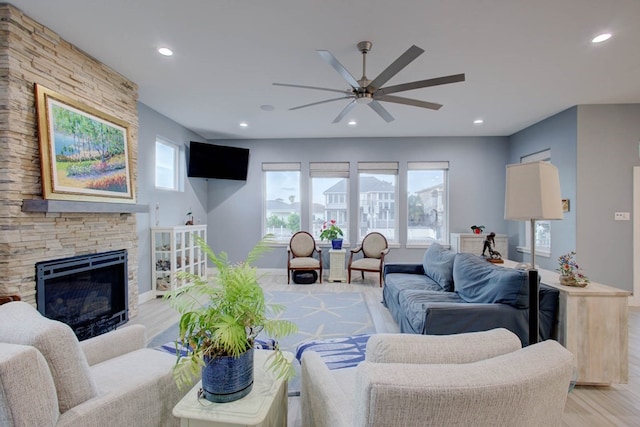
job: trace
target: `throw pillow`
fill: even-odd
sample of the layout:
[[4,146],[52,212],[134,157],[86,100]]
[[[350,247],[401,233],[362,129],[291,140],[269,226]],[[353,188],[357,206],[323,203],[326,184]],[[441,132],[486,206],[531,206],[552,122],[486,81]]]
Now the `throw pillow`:
[[425,253],[423,260],[423,267],[425,274],[435,281],[445,291],[449,291],[450,292],[454,290],[454,283],[453,270],[454,260],[456,257],[456,253],[446,249],[438,243],[432,243]]
[[488,262],[482,257],[468,253],[460,253],[455,257],[453,272],[456,288],[456,293],[465,301],[469,303],[501,303],[508,304],[517,308],[528,308],[529,293],[527,272],[520,270],[500,267]]

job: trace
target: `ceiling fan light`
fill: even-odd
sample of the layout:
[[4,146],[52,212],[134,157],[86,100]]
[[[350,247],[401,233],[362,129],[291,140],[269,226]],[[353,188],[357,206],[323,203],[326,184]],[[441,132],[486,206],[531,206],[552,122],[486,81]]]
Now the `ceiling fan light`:
[[364,94],[356,98],[356,103],[363,105],[365,105],[369,104],[373,101],[373,97],[372,95],[367,93],[368,94]]

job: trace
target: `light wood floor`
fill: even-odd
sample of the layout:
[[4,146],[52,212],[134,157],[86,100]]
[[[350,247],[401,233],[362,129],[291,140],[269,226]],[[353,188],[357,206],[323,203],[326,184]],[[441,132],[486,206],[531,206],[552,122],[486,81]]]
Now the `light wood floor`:
[[[629,308],[629,383],[604,387],[578,386],[568,396],[562,425],[571,427],[640,426],[640,308]],[[311,289],[345,291],[359,291],[363,292],[377,332],[398,332],[398,328],[388,311],[380,302],[382,293],[377,281],[377,276],[372,274],[365,276],[365,282],[361,281],[359,275],[352,284],[330,283],[307,285],[281,285],[287,281],[285,272],[270,270],[268,275],[261,282],[265,288],[282,291],[295,291]],[[140,305],[138,316],[129,322],[135,324],[144,324],[147,328],[149,342],[157,334],[165,330],[178,320],[178,315],[161,299],[155,299]],[[299,397],[289,397],[288,427],[303,427],[301,421]]]

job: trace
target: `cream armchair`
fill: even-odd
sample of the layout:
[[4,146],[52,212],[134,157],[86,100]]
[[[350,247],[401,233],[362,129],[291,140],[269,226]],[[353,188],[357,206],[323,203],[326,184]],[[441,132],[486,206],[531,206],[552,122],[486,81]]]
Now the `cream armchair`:
[[0,306],[0,426],[7,426],[178,426],[179,420],[172,415],[172,409],[187,390],[178,391],[171,373],[176,358],[168,353],[146,348],[145,328],[140,325],[128,326],[79,343],[69,325],[42,317],[34,307],[24,302],[11,302]]
[[374,334],[367,343],[366,360],[357,367],[330,371],[316,352],[308,351],[302,355],[302,377],[301,404],[303,425],[310,427],[394,426],[399,427],[456,425],[461,426],[556,426],[560,423],[571,379],[573,362],[572,354],[555,341],[546,341],[521,349],[518,337],[505,329],[495,329],[490,331],[444,336],[400,334]]

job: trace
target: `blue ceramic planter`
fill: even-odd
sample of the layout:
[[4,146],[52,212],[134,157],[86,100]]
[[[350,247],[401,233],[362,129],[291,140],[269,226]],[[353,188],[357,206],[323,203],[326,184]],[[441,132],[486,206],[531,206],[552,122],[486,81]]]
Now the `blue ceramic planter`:
[[252,390],[253,382],[253,362],[254,350],[252,348],[237,358],[229,357],[221,357],[211,358],[205,357],[205,362],[206,366],[202,369],[202,381],[203,395],[208,401],[220,403],[235,401],[247,395]]
[[342,249],[342,247],[343,239],[335,239],[331,241],[332,245],[332,249],[337,250]]

